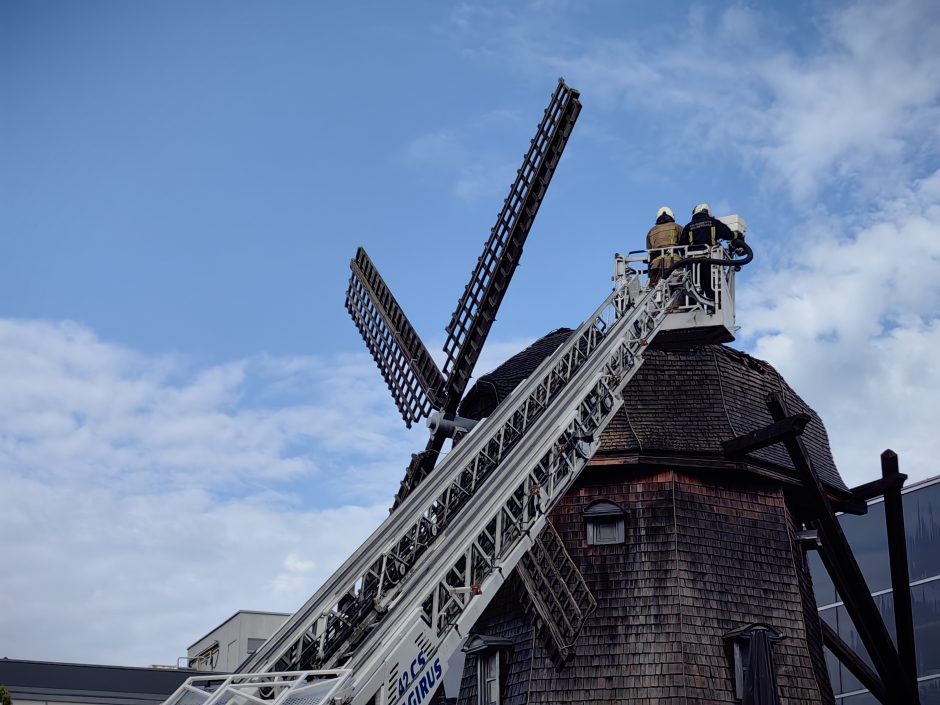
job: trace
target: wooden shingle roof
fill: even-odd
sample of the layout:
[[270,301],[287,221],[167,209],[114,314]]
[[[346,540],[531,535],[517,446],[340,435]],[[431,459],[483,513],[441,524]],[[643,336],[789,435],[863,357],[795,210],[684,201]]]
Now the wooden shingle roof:
[[[722,345],[702,345],[678,351],[649,349],[645,352],[645,363],[625,389],[623,407],[605,431],[598,456],[637,454],[722,459],[722,442],[770,424],[772,419],[766,406],[767,395],[772,392],[782,392],[790,413],[805,412],[813,418],[804,431],[803,439],[820,479],[832,489],[846,491],[846,487],[835,466],[824,425],[819,417],[790,387],[778,372],[768,363]],[[571,335],[572,329],[561,328],[551,332],[479,379],[463,401],[459,414],[471,418],[484,418],[549,355]],[[789,472],[793,470],[791,460],[780,444],[757,451],[747,457],[748,462]]]

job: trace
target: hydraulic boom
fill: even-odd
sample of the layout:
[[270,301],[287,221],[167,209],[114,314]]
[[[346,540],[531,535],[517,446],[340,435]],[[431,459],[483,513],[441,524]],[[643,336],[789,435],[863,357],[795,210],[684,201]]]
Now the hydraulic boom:
[[[296,703],[345,702],[354,705],[421,705],[439,686],[449,660],[489,602],[538,539],[548,515],[598,448],[602,432],[622,405],[622,390],[643,363],[643,354],[673,312],[687,304],[692,288],[691,269],[678,269],[649,289],[641,288],[639,275],[621,275],[614,290],[591,317],[442,461],[437,470],[406,499],[290,620],[239,668],[239,675],[193,678],[167,701],[168,705],[265,702]],[[716,268],[732,286],[733,267]]]

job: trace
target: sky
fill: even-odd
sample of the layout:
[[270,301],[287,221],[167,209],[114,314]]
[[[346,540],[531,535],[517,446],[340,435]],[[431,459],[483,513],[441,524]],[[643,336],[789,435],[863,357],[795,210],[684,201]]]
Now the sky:
[[940,5],[926,0],[772,3],[582,1],[349,3],[0,0],[0,657],[131,665],[174,664],[190,644],[239,609],[294,611],[384,517],[411,453],[424,446],[426,429],[406,430],[343,305],[349,262],[359,244],[365,246],[421,336],[434,352],[560,75],[581,92],[583,108],[476,371],[481,374],[551,329],[579,324],[609,292],[613,253],[639,249],[660,205],[670,205],[682,222],[699,201],[746,218],[756,261],[738,276],[738,348],[770,362],[825,420],[838,468],[850,487],[879,477],[878,454],[890,446],[913,481],[937,475],[940,305]]

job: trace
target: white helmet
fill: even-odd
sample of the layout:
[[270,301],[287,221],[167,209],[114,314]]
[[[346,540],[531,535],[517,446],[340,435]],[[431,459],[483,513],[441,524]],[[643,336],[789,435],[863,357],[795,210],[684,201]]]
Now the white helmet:
[[709,215],[711,214],[710,206],[706,203],[701,203],[696,206],[693,210],[693,216],[702,212],[704,212]]
[[663,215],[667,215],[674,220],[674,215],[671,209],[666,206],[662,206],[657,212],[656,216],[657,220]]

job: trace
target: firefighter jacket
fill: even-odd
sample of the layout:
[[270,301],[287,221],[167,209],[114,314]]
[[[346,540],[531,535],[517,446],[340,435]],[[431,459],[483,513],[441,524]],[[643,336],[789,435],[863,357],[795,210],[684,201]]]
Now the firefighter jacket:
[[679,245],[679,237],[682,231],[682,227],[673,221],[667,221],[654,225],[649,231],[646,238],[646,245],[647,249],[652,250]]
[[680,245],[705,245],[714,246],[720,240],[733,240],[735,236],[729,227],[719,220],[704,212],[693,215],[692,219],[682,230],[680,238]]

